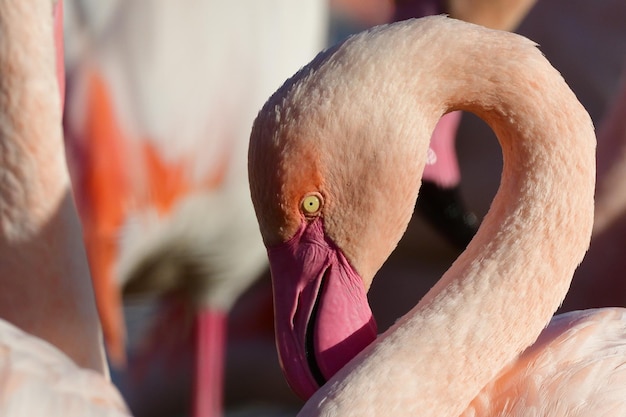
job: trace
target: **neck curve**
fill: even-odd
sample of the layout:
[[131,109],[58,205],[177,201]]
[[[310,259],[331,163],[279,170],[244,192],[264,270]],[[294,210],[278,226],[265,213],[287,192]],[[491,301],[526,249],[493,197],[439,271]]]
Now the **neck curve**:
[[[404,100],[397,96],[380,98],[386,103],[410,102],[411,107],[392,106],[401,118],[414,117],[416,108],[421,110],[420,125],[401,119],[398,124],[409,128],[398,138],[389,138],[385,146],[397,153],[410,153],[413,160],[424,161],[430,133],[441,115],[452,110],[465,110],[475,113],[493,128],[502,147],[504,164],[500,188],[476,236],[465,251],[420,303],[346,366],[311,398],[300,415],[325,415],[326,410],[345,415],[374,415],[382,409],[389,415],[458,416],[484,385],[520,352],[533,343],[565,296],[574,270],[588,247],[593,218],[593,199],[595,168],[595,136],[590,118],[557,71],[553,69],[531,42],[514,34],[491,31],[440,17],[421,19],[419,24],[408,22],[377,30],[353,39],[343,54],[361,54],[360,62],[373,61],[371,72],[403,79],[401,93],[412,98]],[[372,388],[374,377],[385,379],[385,387]],[[357,265],[362,265],[357,250],[348,256]],[[343,249],[343,236],[330,236]],[[392,248],[405,230],[399,226],[397,239],[388,245]],[[356,395],[360,398],[359,410],[353,409]],[[419,146],[415,147],[415,131],[420,137]]]
[[0,272],[0,316],[25,330],[54,344],[81,366],[105,372],[104,359],[100,341],[100,330],[77,216],[70,190],[62,137],[59,87],[56,79],[52,2],[47,0],[24,2],[0,1]]

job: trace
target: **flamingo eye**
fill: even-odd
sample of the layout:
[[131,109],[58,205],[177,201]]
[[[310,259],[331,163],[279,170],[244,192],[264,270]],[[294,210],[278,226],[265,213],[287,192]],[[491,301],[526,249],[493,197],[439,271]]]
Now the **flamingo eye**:
[[318,215],[320,211],[322,206],[322,196],[317,193],[310,193],[303,198],[301,205],[303,211],[306,216],[313,216]]

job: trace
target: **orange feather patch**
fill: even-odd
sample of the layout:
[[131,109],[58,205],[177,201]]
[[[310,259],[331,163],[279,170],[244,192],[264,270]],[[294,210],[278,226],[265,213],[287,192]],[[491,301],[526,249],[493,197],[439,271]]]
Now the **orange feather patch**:
[[119,289],[113,277],[113,267],[118,255],[118,242],[119,230],[123,223],[130,190],[126,159],[125,138],[120,129],[113,111],[112,104],[106,84],[100,76],[93,74],[89,80],[84,123],[82,136],[80,200],[85,239],[97,303],[109,354],[113,362],[119,365],[125,362],[124,346],[126,341]]

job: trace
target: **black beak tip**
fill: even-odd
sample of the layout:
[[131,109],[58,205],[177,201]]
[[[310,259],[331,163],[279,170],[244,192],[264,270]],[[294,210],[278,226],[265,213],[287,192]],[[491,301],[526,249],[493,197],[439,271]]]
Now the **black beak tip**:
[[417,210],[419,214],[452,244],[459,249],[464,249],[472,239],[478,229],[479,223],[476,215],[466,209],[461,197],[459,186],[448,188],[442,187],[430,181],[423,181],[417,202]]

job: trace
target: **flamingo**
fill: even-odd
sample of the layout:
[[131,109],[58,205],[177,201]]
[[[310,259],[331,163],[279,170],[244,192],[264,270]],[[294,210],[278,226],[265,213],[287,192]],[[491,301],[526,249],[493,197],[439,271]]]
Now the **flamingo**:
[[[585,310],[552,317],[567,292],[573,274],[589,245],[594,215],[595,135],[590,117],[558,73],[527,38],[439,16],[374,28],[322,53],[287,82],[266,102],[253,126],[249,150],[250,189],[263,239],[268,251],[274,289],[276,338],[284,372],[292,388],[308,401],[300,416],[371,416],[548,415],[577,416],[626,414],[626,310],[619,308]],[[500,188],[474,239],[440,280],[410,312],[379,337],[365,296],[375,274],[399,240],[411,216],[427,154],[427,141],[439,117],[454,109],[474,112],[491,126],[501,142],[504,164]]]
[[61,415],[66,416],[127,416],[127,409],[119,393],[109,381],[101,339],[101,335],[77,213],[71,196],[69,177],[65,161],[61,127],[61,97],[59,88],[63,72],[60,64],[62,45],[57,43],[56,70],[54,40],[61,42],[62,0],[56,2],[54,12],[55,30],[52,24],[53,9],[51,0],[20,2],[2,0],[0,4],[0,150],[0,281],[2,288],[0,302],[0,414],[7,416]]
[[67,46],[68,91],[65,126],[72,173],[109,357],[115,365],[124,365],[126,344],[120,293],[163,296],[164,302],[151,334],[138,341],[141,351],[151,351],[181,334],[186,342],[188,323],[193,319],[196,337],[193,415],[213,416],[221,414],[222,386],[226,315],[241,292],[268,267],[249,196],[246,172],[246,149],[252,120],[266,97],[291,73],[313,57],[325,43],[325,2],[314,0],[294,4],[291,0],[230,2],[208,0],[180,2],[169,1],[97,2],[77,0],[68,4]]

